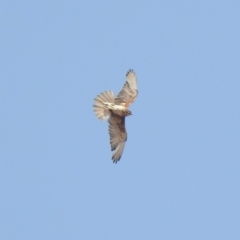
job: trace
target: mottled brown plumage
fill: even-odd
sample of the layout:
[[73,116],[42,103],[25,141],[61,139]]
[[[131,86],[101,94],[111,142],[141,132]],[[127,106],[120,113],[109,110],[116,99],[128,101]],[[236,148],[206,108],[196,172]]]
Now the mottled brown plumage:
[[123,88],[117,96],[118,97],[114,98],[114,93],[111,91],[106,91],[102,93],[95,98],[95,104],[93,105],[95,114],[100,120],[104,120],[108,118],[111,149],[113,152],[112,159],[115,164],[120,160],[127,138],[127,134],[125,126],[125,117],[131,115],[131,111],[128,108],[132,102],[134,102],[138,94],[137,85],[137,79],[135,74],[133,70],[129,70],[126,75],[127,80],[124,85]]

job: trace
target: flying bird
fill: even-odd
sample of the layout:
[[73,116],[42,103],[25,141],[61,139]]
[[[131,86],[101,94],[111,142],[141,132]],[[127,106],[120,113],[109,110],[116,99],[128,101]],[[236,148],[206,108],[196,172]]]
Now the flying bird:
[[113,163],[117,163],[120,159],[122,155],[124,149],[125,143],[127,140],[127,134],[125,126],[125,117],[132,115],[131,111],[128,108],[135,100],[138,94],[137,85],[137,80],[136,75],[131,68],[126,74],[126,81],[122,89],[119,94],[115,97],[113,91],[106,91],[101,93],[94,99],[94,103],[93,108],[96,115],[98,119],[103,120],[108,119],[109,126],[108,130],[109,130],[111,150],[114,151],[112,157]]

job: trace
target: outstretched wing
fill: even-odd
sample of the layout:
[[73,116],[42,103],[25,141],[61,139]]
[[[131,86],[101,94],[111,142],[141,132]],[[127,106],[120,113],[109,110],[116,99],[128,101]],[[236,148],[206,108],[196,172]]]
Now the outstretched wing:
[[137,85],[137,79],[135,74],[133,70],[129,70],[126,75],[127,80],[124,85],[123,88],[117,96],[115,100],[115,103],[123,106],[127,107],[132,103],[134,102],[138,94]]
[[113,156],[112,154],[112,159],[114,163],[117,163],[120,159],[124,150],[125,142],[127,139],[127,135],[125,127],[125,117],[122,117],[112,113],[108,121],[109,123],[109,130],[110,138],[111,150],[114,151]]

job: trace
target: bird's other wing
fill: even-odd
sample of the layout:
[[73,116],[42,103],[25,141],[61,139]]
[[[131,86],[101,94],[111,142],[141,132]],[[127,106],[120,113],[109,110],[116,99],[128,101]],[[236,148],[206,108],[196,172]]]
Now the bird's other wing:
[[112,154],[112,159],[114,163],[117,163],[120,159],[124,150],[125,142],[127,139],[127,135],[125,127],[125,117],[122,117],[112,113],[108,121],[109,123],[109,130],[110,138],[111,150],[114,151],[113,156]]
[[129,70],[126,75],[126,78],[127,80],[124,85],[123,88],[117,96],[115,100],[115,103],[127,107],[132,103],[134,102],[138,94],[137,85],[137,79],[136,75],[133,70]]

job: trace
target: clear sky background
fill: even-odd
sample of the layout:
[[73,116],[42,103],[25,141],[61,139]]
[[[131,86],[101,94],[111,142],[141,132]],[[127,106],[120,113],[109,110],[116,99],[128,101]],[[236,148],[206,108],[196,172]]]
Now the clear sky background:
[[[63,1],[2,1],[0,7],[1,34],[0,41],[0,110],[0,239],[87,239],[121,240],[126,239],[203,240],[240,239],[240,1],[166,1]],[[101,122],[95,117],[92,107],[95,96],[104,90],[113,90],[117,95],[125,81],[125,74],[130,68],[134,69],[138,77],[139,93],[138,98],[131,108],[133,115],[126,119],[128,139],[121,161],[116,164],[112,164],[107,122]]]

